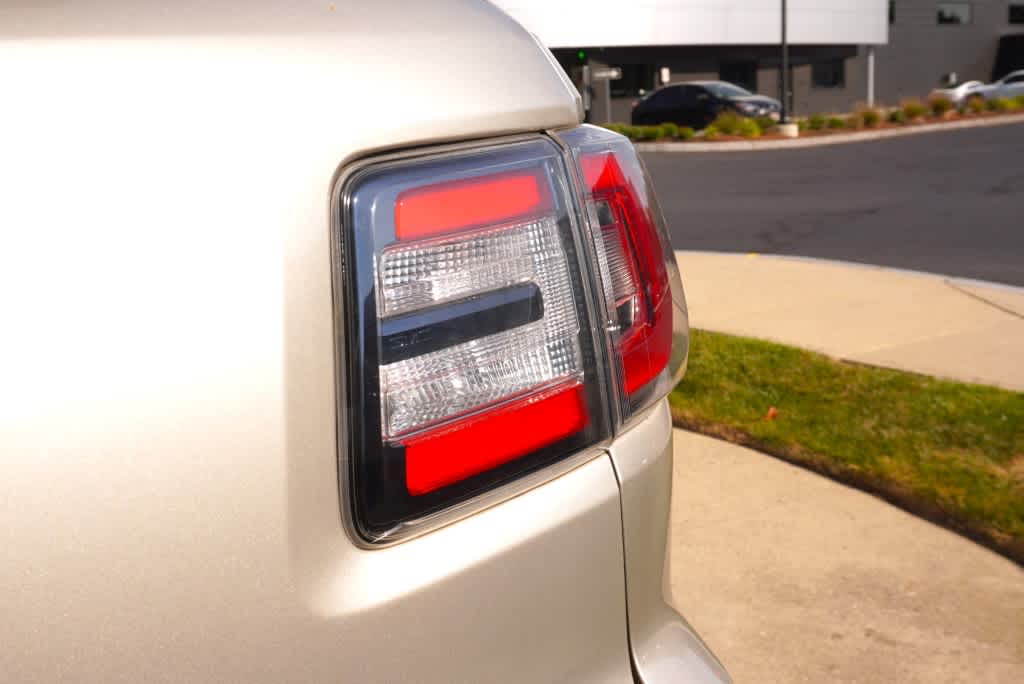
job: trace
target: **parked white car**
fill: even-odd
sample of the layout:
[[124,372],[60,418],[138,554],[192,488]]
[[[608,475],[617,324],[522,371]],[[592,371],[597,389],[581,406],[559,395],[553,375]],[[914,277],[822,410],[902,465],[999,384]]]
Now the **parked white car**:
[[986,86],[982,81],[973,80],[964,82],[956,86],[942,89],[935,89],[930,93],[929,97],[946,97],[955,105],[962,104],[972,94],[979,88]]
[[980,86],[971,91],[967,97],[980,96],[987,100],[1003,97],[1008,98],[1013,98],[1024,94],[1024,70],[1019,70],[1010,73],[1001,79],[990,84]]

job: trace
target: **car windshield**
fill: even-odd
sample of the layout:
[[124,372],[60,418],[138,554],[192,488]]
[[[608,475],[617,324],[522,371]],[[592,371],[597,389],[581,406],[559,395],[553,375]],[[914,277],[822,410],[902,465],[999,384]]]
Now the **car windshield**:
[[729,83],[721,82],[703,84],[705,88],[710,91],[716,96],[720,98],[743,97],[752,95],[752,93],[738,86]]

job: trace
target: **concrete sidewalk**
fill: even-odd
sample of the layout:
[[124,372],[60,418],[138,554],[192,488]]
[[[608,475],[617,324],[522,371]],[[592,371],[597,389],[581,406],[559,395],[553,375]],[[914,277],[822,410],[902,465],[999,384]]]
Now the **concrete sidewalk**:
[[677,251],[693,327],[773,340],[817,351],[839,358],[1024,391],[1024,289],[870,266],[788,257]]
[[[966,539],[844,485],[734,444],[675,430],[675,474],[670,534],[672,599],[725,664],[737,682],[1024,682],[1024,569]],[[850,360],[1024,390],[1024,290],[883,268],[785,257],[684,252],[678,255],[694,327],[775,340]]]
[[719,656],[736,682],[781,683],[807,682],[996,683],[1024,682],[1024,572],[1015,564],[955,534],[917,518],[878,499],[767,456],[728,443],[675,430],[675,469],[670,537],[671,550],[670,581],[674,603]]

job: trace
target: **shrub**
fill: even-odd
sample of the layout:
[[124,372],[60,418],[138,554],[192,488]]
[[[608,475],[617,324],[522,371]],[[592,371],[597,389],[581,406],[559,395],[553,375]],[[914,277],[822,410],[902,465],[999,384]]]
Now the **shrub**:
[[882,121],[882,112],[875,108],[871,107],[865,109],[861,114],[863,125],[868,128],[876,128]]
[[695,135],[695,131],[693,128],[686,126],[679,128],[678,134],[678,138],[684,141],[691,140]]
[[979,114],[985,111],[987,107],[986,101],[982,96],[976,95],[968,98],[966,105],[969,112],[973,114]]
[[647,140],[648,126],[631,126],[628,130],[628,137],[634,141],[642,141]]
[[753,120],[757,123],[759,128],[762,132],[766,131],[776,126],[777,124],[776,120],[769,116],[760,116]]
[[655,140],[662,137],[662,130],[660,126],[654,126],[643,125],[639,126],[633,126],[628,128],[625,134],[632,140],[637,141],[648,141]]
[[736,135],[739,131],[740,124],[745,118],[733,112],[721,112],[712,123],[721,134],[726,135]]
[[890,111],[887,118],[888,122],[897,125],[903,125],[907,123],[907,117],[902,109],[897,108]]
[[599,126],[616,133],[624,134],[625,129],[628,128],[626,125],[619,123],[606,123]]
[[878,109],[868,106],[859,106],[852,116],[851,114],[847,125],[851,128],[875,128],[881,123],[882,115]]
[[914,98],[910,98],[902,101],[900,106],[908,120],[912,121],[920,118],[924,116],[928,110],[924,104],[918,99]]
[[1003,97],[997,97],[990,100],[989,99],[987,104],[989,110],[997,112],[1007,112],[1012,111],[1016,108],[1013,100]]
[[1024,108],[1024,94],[1023,94],[1016,96],[1015,100],[1014,100],[1018,108]]
[[668,122],[660,124],[660,127],[662,131],[664,137],[670,138],[674,139],[678,137],[679,133],[679,127],[675,123]]
[[737,129],[737,133],[744,138],[756,138],[761,136],[762,130],[756,120],[748,118],[741,120]]
[[809,127],[808,118],[800,118],[795,121],[800,132],[806,131]]
[[930,109],[933,116],[937,118],[942,118],[953,109],[953,103],[949,98],[943,95],[934,95],[929,98],[928,103]]
[[720,132],[715,124],[711,124],[703,129],[704,137],[707,140],[715,140],[719,136]]
[[846,120],[842,117],[838,116],[831,116],[827,119],[826,124],[827,128],[834,130],[845,128],[847,124]]
[[812,114],[807,121],[808,128],[812,130],[821,130],[826,127],[828,120],[823,114]]

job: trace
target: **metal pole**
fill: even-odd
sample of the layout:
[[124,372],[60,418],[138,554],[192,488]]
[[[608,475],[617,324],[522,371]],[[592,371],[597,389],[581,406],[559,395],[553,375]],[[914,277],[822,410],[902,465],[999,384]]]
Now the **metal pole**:
[[591,85],[592,81],[591,74],[591,69],[588,63],[582,66],[582,99],[584,110],[584,122],[590,122],[591,118],[590,114],[592,105],[591,95],[592,91]]
[[867,97],[868,106],[873,107],[875,103],[875,49],[874,45],[867,45],[867,86],[868,90]]
[[781,59],[781,81],[782,87],[781,110],[781,122],[786,123],[789,119],[789,55],[787,29],[787,0],[782,0],[781,41],[782,52]]
[[603,83],[604,106],[605,110],[605,122],[608,123],[612,122],[612,102],[610,92],[611,79],[607,79]]

